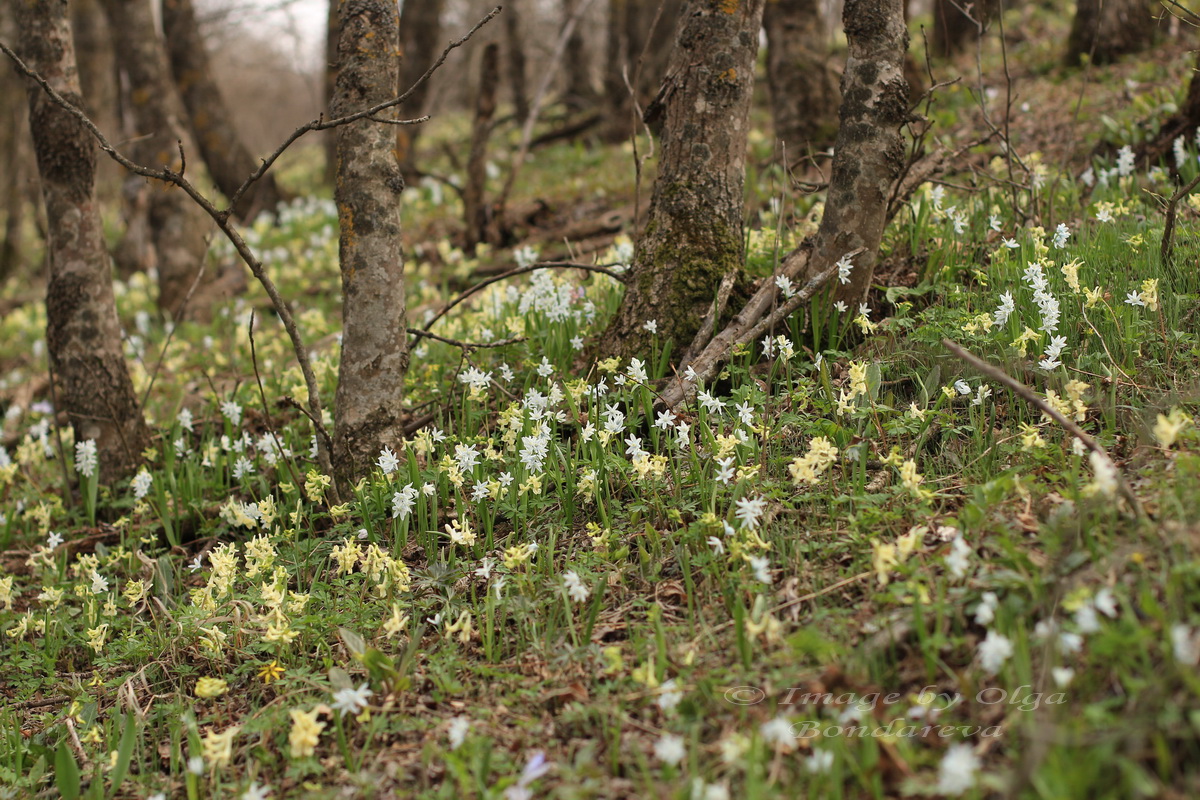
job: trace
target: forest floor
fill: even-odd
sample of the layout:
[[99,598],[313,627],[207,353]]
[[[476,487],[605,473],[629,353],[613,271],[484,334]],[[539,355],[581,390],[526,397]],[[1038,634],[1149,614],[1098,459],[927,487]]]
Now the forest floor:
[[[254,285],[205,324],[164,324],[144,274],[116,283],[129,363],[156,435],[138,477],[103,487],[87,474],[88,452],[52,412],[37,281],[11,282],[0,294],[0,403],[5,408],[0,464],[0,797],[153,797],[505,797],[1198,797],[1200,782],[1200,433],[1192,419],[1200,405],[1200,201],[1183,200],[1173,260],[1159,255],[1175,161],[1136,170],[1119,148],[1142,142],[1182,99],[1193,60],[1182,44],[1111,66],[1068,70],[1055,60],[1066,31],[1032,4],[1008,15],[1008,78],[996,39],[983,48],[981,82],[972,56],[935,67],[934,80],[963,79],[934,93],[926,142],[958,146],[989,133],[978,97],[1012,143],[1010,161],[996,137],[972,149],[949,175],[922,188],[886,231],[878,286],[862,310],[817,303],[733,361],[697,401],[668,414],[653,406],[671,354],[660,349],[630,363],[588,362],[586,353],[620,300],[620,284],[604,275],[549,269],[492,285],[436,323],[438,335],[471,342],[522,341],[468,352],[434,340],[416,343],[404,405],[429,421],[379,457],[379,467],[337,503],[310,454],[311,426],[284,398],[304,401],[305,385],[266,295]],[[418,326],[479,276],[553,255],[627,264],[630,231],[600,229],[563,244],[563,227],[615,213],[627,226],[635,199],[633,147],[583,141],[536,150],[513,195],[546,203],[508,245],[467,254],[455,246],[461,212],[452,189],[432,178],[405,191],[410,324]],[[312,191],[245,233],[295,307],[326,401],[332,407],[340,318],[336,217],[326,190]],[[763,279],[820,218],[820,194],[803,194],[773,158],[767,117],[757,116],[748,177],[747,270]],[[953,357],[944,336],[1003,369],[1093,436],[1108,456],[1094,455],[1026,399]],[[462,180],[451,158],[470,120],[440,119],[422,141],[430,172]],[[314,147],[290,161],[283,178],[295,188],[315,186]],[[491,188],[502,186],[515,131],[498,131]],[[1180,142],[1182,180],[1200,172],[1196,140]],[[648,204],[654,162],[646,162],[637,206]],[[233,261],[229,247],[214,243],[213,266]]]

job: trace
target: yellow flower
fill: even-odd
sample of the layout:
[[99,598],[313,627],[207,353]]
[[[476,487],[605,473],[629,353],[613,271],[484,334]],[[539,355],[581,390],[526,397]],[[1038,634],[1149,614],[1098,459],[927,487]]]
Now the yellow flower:
[[215,698],[227,692],[228,688],[227,682],[223,679],[205,676],[198,679],[195,688],[194,693],[198,698],[207,699]]
[[1155,437],[1163,448],[1170,448],[1175,442],[1180,432],[1192,422],[1191,418],[1179,408],[1173,408],[1168,415],[1158,414],[1153,431]]
[[106,623],[98,626],[87,631],[87,635],[88,645],[98,654],[101,652],[104,646],[109,625]]
[[274,680],[278,680],[284,673],[284,668],[279,665],[277,660],[274,660],[268,664],[264,664],[260,669],[257,674],[264,684],[269,684]]
[[1085,304],[1085,308],[1090,308],[1101,302],[1103,298],[1103,291],[1100,286],[1097,286],[1093,289],[1085,289],[1084,291],[1086,299]]
[[1158,311],[1159,306],[1158,283],[1158,279],[1148,279],[1142,282],[1140,294],[1147,307],[1150,311]]
[[1044,447],[1046,444],[1045,440],[1041,437],[1037,429],[1027,423],[1021,423],[1022,432],[1020,436],[1022,449],[1026,451]]
[[321,708],[317,708],[310,712],[296,709],[290,711],[292,726],[289,735],[289,741],[292,758],[302,758],[312,756],[319,739],[321,731],[326,727],[326,723],[316,720]]
[[240,729],[240,726],[233,726],[220,733],[211,729],[203,741],[203,758],[208,765],[215,768],[227,765],[230,761],[232,756],[232,740]]
[[329,476],[323,475],[313,468],[306,473],[305,492],[309,499],[313,502],[319,502],[322,498],[326,489],[330,486],[332,481]]
[[890,572],[898,562],[896,545],[873,542],[872,547],[872,566],[880,586],[886,586],[889,581]]

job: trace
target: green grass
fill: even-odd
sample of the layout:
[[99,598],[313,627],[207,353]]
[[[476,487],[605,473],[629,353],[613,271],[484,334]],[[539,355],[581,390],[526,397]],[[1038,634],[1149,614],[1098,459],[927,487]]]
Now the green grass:
[[[305,387],[265,295],[254,286],[207,325],[183,324],[168,344],[144,275],[117,286],[135,384],[143,390],[161,359],[147,411],[158,435],[145,455],[149,485],[140,499],[130,481],[89,490],[78,477],[69,429],[61,432],[72,488],[65,487],[52,418],[40,406],[10,404],[0,478],[0,694],[0,796],[223,798],[269,784],[274,796],[518,797],[521,787],[553,797],[880,797],[947,794],[1040,798],[1193,796],[1200,788],[1200,685],[1193,656],[1200,645],[1200,436],[1196,429],[1198,361],[1195,209],[1186,210],[1173,266],[1159,262],[1165,175],[1132,174],[1090,191],[1047,159],[1042,187],[1009,194],[999,159],[966,191],[925,187],[888,230],[881,258],[906,265],[911,284],[873,291],[863,323],[857,309],[798,316],[734,360],[699,401],[660,418],[649,383],[665,374],[660,351],[637,363],[587,363],[586,351],[620,298],[610,278],[547,272],[491,288],[438,323],[436,333],[473,342],[525,336],[523,343],[471,353],[432,341],[416,348],[404,405],[436,416],[334,507],[310,456],[311,427],[282,397],[303,401]],[[246,232],[296,310],[328,408],[332,406],[340,324],[334,212],[314,199]],[[948,335],[1061,405],[1112,454],[1149,514],[1136,520],[1063,431],[1002,386],[989,386],[940,347]],[[612,197],[633,196],[629,153],[564,145],[537,155],[521,191],[571,202],[600,187]],[[411,317],[419,321],[496,252],[471,258],[432,240],[407,265]],[[42,304],[29,301],[0,321],[0,358],[9,390],[45,372]],[[803,220],[766,211],[751,218],[750,269],[769,275],[776,252],[812,226]],[[405,193],[412,230],[458,218],[457,203],[424,186]],[[251,310],[265,398],[258,393],[247,333]],[[1039,306],[1028,264],[1040,261],[1045,285]],[[1055,332],[1042,331],[1049,296],[1059,307]],[[1061,364],[1038,365],[1058,335]],[[1006,320],[995,324],[1006,293],[1014,299]],[[764,203],[778,188],[753,187]]]

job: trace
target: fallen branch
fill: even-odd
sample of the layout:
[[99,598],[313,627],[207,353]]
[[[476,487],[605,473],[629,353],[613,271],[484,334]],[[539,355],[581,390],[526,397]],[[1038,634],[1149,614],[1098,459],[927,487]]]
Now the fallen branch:
[[[976,356],[949,339],[943,338],[942,343],[951,353],[988,378],[1007,387],[1055,421],[1069,433],[1076,437],[1086,448],[1112,465],[1114,461],[1104,448],[1074,422],[1062,414],[1030,388],[1010,376],[1002,370]],[[1120,471],[1113,464],[1118,490],[1128,503],[1137,517],[1145,517],[1145,510]]]

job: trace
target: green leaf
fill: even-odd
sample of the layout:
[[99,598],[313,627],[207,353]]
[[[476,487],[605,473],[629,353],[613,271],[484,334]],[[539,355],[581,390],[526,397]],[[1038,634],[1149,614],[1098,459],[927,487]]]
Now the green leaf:
[[345,689],[353,689],[352,681],[348,673],[343,669],[339,667],[331,667],[328,671],[328,676],[335,691]]
[[357,660],[361,660],[366,647],[365,640],[358,634],[345,628],[338,627],[338,632],[341,639],[352,656]]
[[55,782],[59,793],[63,800],[76,800],[80,795],[81,781],[79,769],[67,743],[63,742],[59,746],[55,759]]
[[131,711],[126,716],[118,749],[118,755],[111,774],[111,785],[114,795],[119,788],[127,773],[137,740],[138,728],[134,715]]

